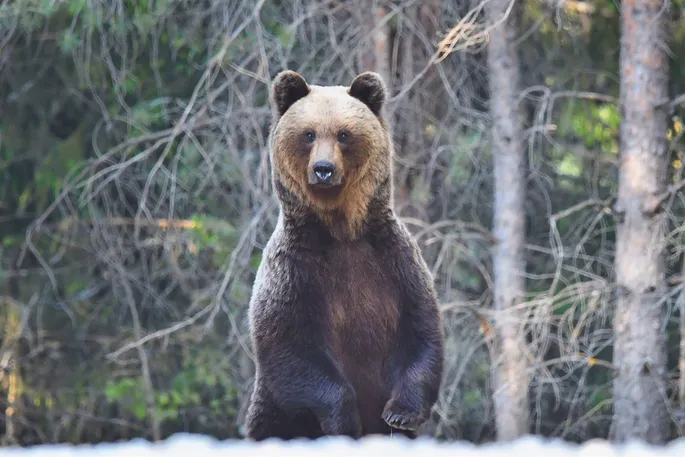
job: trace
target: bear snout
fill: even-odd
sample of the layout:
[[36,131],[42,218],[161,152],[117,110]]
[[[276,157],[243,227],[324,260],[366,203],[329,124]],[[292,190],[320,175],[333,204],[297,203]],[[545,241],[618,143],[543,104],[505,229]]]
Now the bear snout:
[[342,183],[344,175],[344,166],[342,154],[339,146],[333,140],[324,137],[318,139],[314,144],[311,151],[307,168],[307,172],[308,184],[314,188],[325,189],[339,187]]
[[336,170],[335,166],[332,162],[326,161],[316,161],[312,167],[314,182],[310,179],[310,184],[323,184],[327,185],[331,184],[332,179]]

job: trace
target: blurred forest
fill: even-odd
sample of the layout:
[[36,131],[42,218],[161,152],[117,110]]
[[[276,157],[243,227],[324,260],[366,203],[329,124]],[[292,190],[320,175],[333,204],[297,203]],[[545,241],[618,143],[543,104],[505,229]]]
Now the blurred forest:
[[[518,103],[522,194],[518,213],[526,228],[521,244],[523,296],[516,303],[522,385],[527,389],[525,432],[577,441],[613,435],[614,383],[618,371],[614,351],[616,310],[637,309],[619,303],[626,290],[615,282],[617,258],[639,274],[653,271],[644,259],[620,255],[648,237],[625,238],[623,251],[617,243],[621,135],[622,127],[621,88],[622,4],[608,0],[423,0],[0,0],[0,440],[6,444],[113,441],[135,437],[159,439],[181,431],[209,434],[219,438],[239,437],[254,370],[246,319],[247,303],[262,248],[275,224],[279,207],[270,184],[267,142],[271,114],[269,83],[284,68],[300,72],[310,83],[348,85],[359,71],[379,71],[391,91],[388,109],[396,145],[395,208],[419,242],[437,284],[446,334],[445,379],[434,415],[422,432],[443,440],[489,441],[497,438],[493,361],[498,350],[492,327],[497,309],[493,265],[493,212],[496,192],[507,194],[506,150],[492,141],[491,92]],[[646,376],[659,376],[656,392],[667,410],[665,440],[685,434],[685,314],[683,156],[685,73],[685,0],[664,3],[650,0],[631,9],[637,22],[661,13],[667,43],[643,42],[654,47],[654,60],[666,73],[663,126],[625,118],[660,138],[665,174],[659,202],[664,242],[657,303],[660,321],[644,321],[653,333],[633,333],[634,342],[662,338],[640,362]],[[495,82],[487,50],[495,36],[516,54],[517,76],[511,90]],[[491,33],[497,20],[512,27],[509,35]],[[646,98],[662,94],[647,83]]]

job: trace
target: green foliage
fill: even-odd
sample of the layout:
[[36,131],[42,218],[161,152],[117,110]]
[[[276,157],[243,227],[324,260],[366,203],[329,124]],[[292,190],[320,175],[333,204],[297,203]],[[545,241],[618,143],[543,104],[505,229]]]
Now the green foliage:
[[262,251],[256,251],[251,257],[251,261],[250,263],[251,267],[255,270],[257,270],[261,263],[262,257]]
[[597,148],[602,151],[615,155],[618,151],[618,130],[620,122],[620,115],[616,106],[612,104],[589,104],[572,100],[565,105],[560,122],[559,133],[564,136],[573,135],[581,139],[587,148]]
[[582,164],[580,160],[577,156],[570,154],[565,154],[561,160],[557,169],[558,173],[564,175],[576,177],[580,176],[582,172]]
[[194,240],[200,249],[209,247],[221,249],[223,247],[233,247],[237,241],[238,233],[234,226],[229,222],[210,215],[205,215],[197,214],[192,216],[191,220],[193,224],[191,228],[191,232],[194,236]]
[[459,135],[454,138],[455,147],[455,151],[452,157],[452,161],[450,169],[450,178],[456,183],[465,181],[472,171],[472,166],[470,153],[479,146],[478,145],[482,138],[480,132],[474,132],[467,135]]
[[125,378],[117,381],[108,381],[104,391],[105,395],[109,401],[116,402],[123,408],[133,413],[138,419],[143,420],[147,415],[147,408],[144,395],[143,384],[140,378]]
[[60,49],[63,53],[68,54],[72,52],[78,47],[81,42],[81,38],[72,31],[70,30],[64,30],[62,34],[61,38],[59,42]]
[[149,100],[142,100],[132,107],[131,114],[131,120],[133,128],[131,135],[132,138],[149,133],[150,130],[154,130],[163,129],[171,119],[166,104],[168,100],[164,98],[156,98]]
[[[202,407],[207,409],[211,414],[220,415],[231,413],[231,406],[234,402],[238,393],[237,387],[229,376],[230,370],[220,352],[209,348],[194,351],[185,358],[183,366],[171,379],[169,388],[156,388],[154,392],[155,413],[160,421],[176,420],[182,409]],[[104,392],[108,401],[115,404],[141,421],[148,417],[148,409],[146,401],[144,380],[139,376],[107,381]]]

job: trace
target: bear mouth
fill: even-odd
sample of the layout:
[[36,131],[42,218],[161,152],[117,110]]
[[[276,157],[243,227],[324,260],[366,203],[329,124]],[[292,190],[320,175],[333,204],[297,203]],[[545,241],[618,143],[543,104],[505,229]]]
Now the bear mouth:
[[315,183],[308,184],[311,188],[320,190],[327,189],[340,188],[342,187],[342,183],[328,183],[319,182]]
[[339,183],[315,183],[309,184],[310,191],[318,197],[326,199],[333,199],[339,196],[342,191],[343,187],[343,183],[341,182]]

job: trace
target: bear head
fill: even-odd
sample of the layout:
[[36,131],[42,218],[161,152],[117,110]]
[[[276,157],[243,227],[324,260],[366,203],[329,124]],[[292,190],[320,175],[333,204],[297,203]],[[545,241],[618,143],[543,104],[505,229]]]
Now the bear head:
[[354,78],[349,86],[321,86],[308,84],[302,76],[293,71],[283,71],[275,77],[271,90],[274,108],[274,120],[270,134],[272,175],[281,202],[301,211],[308,210],[315,213],[331,228],[335,224],[337,233],[341,233],[340,224],[345,225],[348,237],[359,231],[367,215],[372,199],[385,199],[384,204],[389,204],[393,147],[383,110],[388,93],[381,76],[373,72],[364,72]]

